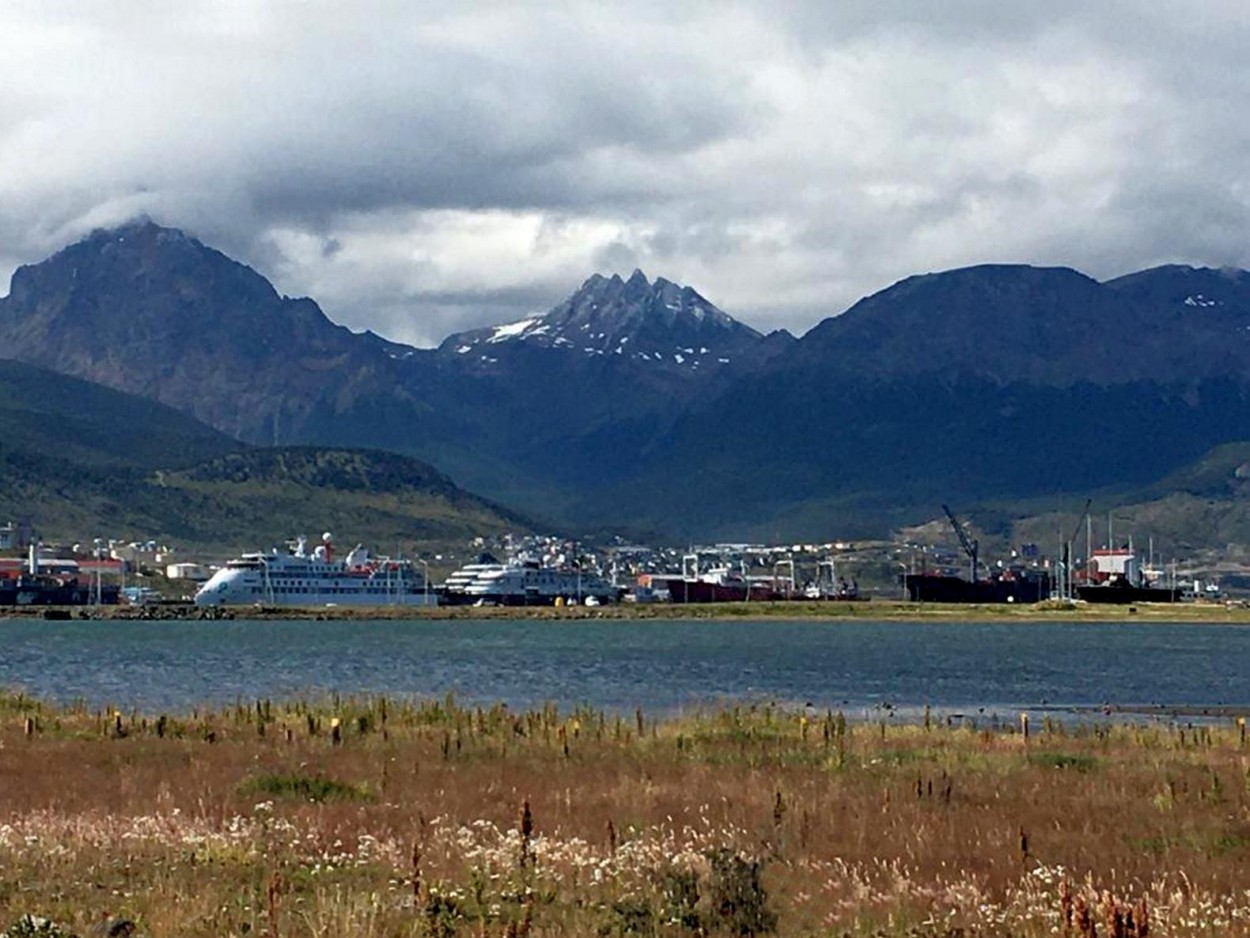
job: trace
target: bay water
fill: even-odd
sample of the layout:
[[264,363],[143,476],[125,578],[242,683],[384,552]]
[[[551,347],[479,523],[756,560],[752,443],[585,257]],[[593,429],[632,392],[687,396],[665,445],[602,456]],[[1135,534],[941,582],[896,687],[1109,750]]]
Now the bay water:
[[1018,712],[1051,713],[1070,720],[1107,714],[1191,718],[1250,707],[1250,627],[1222,624],[1011,622],[585,620],[171,621],[74,621],[0,620],[0,689],[21,690],[51,701],[184,713],[196,706],[304,696],[387,694],[421,699],[452,694],[462,703],[577,706],[667,714],[733,702],[769,702],[845,712],[850,717],[913,718],[928,706],[940,717],[1015,719]]

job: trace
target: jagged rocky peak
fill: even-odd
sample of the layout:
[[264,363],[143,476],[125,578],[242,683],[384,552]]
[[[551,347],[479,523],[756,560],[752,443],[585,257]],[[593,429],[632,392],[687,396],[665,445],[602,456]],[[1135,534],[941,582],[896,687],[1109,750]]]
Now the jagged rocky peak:
[[695,327],[705,325],[726,330],[754,330],[738,322],[712,304],[691,287],[684,287],[659,276],[652,284],[641,270],[635,270],[626,281],[617,275],[607,278],[597,274],[588,279],[578,291],[544,317],[544,321],[554,324],[601,326],[614,333],[649,325],[671,327],[679,323]]
[[563,349],[589,356],[621,356],[629,359],[694,369],[728,365],[738,356],[755,356],[765,338],[756,330],[732,318],[693,289],[659,277],[652,283],[640,269],[628,276],[593,274],[576,292],[546,313],[505,325],[454,335],[444,343],[443,350],[489,362],[508,347],[520,346]]

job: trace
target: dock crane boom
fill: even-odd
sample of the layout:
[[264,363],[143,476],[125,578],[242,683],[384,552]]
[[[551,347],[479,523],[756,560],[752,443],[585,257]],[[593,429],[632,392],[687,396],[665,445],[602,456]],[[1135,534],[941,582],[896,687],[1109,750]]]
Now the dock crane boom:
[[1069,538],[1069,542],[1073,541],[1078,537],[1081,527],[1089,513],[1090,508],[1092,504],[1092,498],[1088,498],[1079,516],[1073,531]]
[[971,563],[971,573],[970,582],[977,583],[979,568],[979,541],[968,536],[960,522],[947,506],[943,503],[942,508],[954,529],[963,549],[970,559]]

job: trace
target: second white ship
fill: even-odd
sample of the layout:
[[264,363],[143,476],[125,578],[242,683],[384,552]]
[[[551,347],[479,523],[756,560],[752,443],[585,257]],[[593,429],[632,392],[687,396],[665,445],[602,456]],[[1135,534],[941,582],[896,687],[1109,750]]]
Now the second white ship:
[[503,606],[597,605],[619,601],[621,590],[598,574],[573,567],[556,567],[544,566],[535,561],[522,561],[505,564],[481,563],[467,566],[447,577],[442,600],[448,604],[498,605]]

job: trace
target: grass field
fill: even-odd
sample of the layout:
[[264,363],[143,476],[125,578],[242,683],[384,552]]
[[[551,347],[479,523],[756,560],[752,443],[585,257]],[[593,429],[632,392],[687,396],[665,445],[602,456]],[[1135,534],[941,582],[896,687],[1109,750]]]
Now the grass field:
[[32,913],[82,936],[113,916],[134,921],[138,934],[166,936],[480,936],[624,935],[942,936],[1205,936],[1250,934],[1250,749],[1236,721],[1210,726],[1017,726],[1006,732],[972,726],[851,724],[837,714],[736,706],[660,723],[639,714],[468,709],[449,701],[415,703],[381,699],[241,704],[229,710],[166,716],[53,708],[21,696],[0,697],[0,929]]

